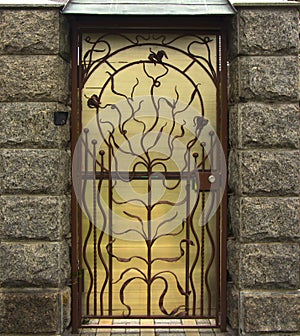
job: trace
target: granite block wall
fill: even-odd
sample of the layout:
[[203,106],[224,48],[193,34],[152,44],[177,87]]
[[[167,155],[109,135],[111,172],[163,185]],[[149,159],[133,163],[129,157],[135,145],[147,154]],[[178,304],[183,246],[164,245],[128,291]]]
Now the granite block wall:
[[[299,264],[299,120],[298,9],[293,7],[265,7],[240,7],[233,21],[229,43],[229,122],[230,128],[229,187],[228,294],[228,323],[241,335],[297,335],[300,329]],[[0,272],[0,335],[62,335],[70,323],[70,176],[71,166],[70,143],[70,118],[65,126],[55,126],[53,120],[54,111],[70,111],[70,62],[69,27],[59,8],[45,7],[0,7]]]
[[69,31],[67,20],[62,16],[58,7],[0,7],[0,193],[0,335],[61,335],[70,323],[70,205],[70,122],[63,126],[54,126],[54,111],[70,111],[70,58]]
[[298,335],[300,331],[299,262],[299,239],[300,235],[299,218],[299,67],[298,59],[299,47],[299,12],[297,8],[287,7],[261,6],[263,7],[240,7],[232,23],[230,42],[229,69],[229,114],[230,134],[229,177],[229,222],[231,235],[228,242],[228,320],[232,327],[241,335],[274,335],[280,333],[291,335]]

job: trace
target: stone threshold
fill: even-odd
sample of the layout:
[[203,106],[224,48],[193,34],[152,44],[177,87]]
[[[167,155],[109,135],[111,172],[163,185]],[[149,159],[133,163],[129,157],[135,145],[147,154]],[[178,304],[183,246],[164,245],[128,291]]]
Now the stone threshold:
[[[222,332],[217,328],[201,328],[201,325],[212,325],[213,321],[206,319],[174,319],[170,320],[162,319],[145,319],[141,320],[137,319],[133,320],[123,319],[113,319],[115,320],[107,319],[103,320],[97,319],[91,319],[88,323],[86,328],[82,328],[78,335],[93,336],[120,336],[124,335],[137,336],[165,336],[169,335],[182,336],[191,336],[214,335],[233,336],[236,334],[228,327],[226,332]],[[130,328],[131,325],[144,325],[153,325],[154,329],[146,329]],[[191,326],[195,326],[195,329],[191,329],[177,328],[182,325]],[[170,328],[158,328],[161,325],[170,325]],[[95,324],[101,325],[101,328],[94,328]],[[113,328],[113,325],[123,326],[121,328]],[[93,325],[93,328],[88,328],[88,324]],[[107,328],[103,328],[103,326],[107,326]]]

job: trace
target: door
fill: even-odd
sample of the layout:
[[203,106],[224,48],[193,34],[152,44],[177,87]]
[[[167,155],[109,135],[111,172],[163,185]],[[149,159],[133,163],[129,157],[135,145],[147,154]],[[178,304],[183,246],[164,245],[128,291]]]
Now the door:
[[226,119],[226,112],[222,107],[221,70],[224,63],[222,49],[222,35],[217,31],[192,31],[126,30],[122,32],[112,29],[99,31],[81,30],[79,34],[78,85],[79,89],[78,122],[81,132],[73,151],[73,184],[78,205],[76,227],[76,265],[80,278],[75,290],[80,292],[76,297],[80,320],[95,318],[206,318],[213,319],[215,326],[220,326],[220,313],[224,299],[224,265],[225,223],[223,194],[226,183],[226,158],[223,151],[224,141],[221,135]]

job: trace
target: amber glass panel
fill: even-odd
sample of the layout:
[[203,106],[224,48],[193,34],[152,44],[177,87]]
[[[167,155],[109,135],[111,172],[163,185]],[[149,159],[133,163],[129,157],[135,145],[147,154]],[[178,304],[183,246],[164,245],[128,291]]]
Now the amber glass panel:
[[[81,89],[82,125],[86,131],[82,147],[82,165],[84,180],[82,184],[83,214],[83,253],[84,281],[83,310],[85,315],[104,316],[211,316],[215,313],[216,241],[216,217],[206,221],[210,210],[205,207],[209,201],[210,193],[201,189],[198,179],[198,172],[209,170],[214,165],[204,156],[213,148],[212,133],[204,129],[208,122],[211,130],[217,126],[218,36],[212,35],[184,34],[180,35],[155,33],[127,34],[104,33],[100,34],[83,34],[81,53],[82,85]],[[94,150],[95,155],[88,164],[84,159],[92,154]]]

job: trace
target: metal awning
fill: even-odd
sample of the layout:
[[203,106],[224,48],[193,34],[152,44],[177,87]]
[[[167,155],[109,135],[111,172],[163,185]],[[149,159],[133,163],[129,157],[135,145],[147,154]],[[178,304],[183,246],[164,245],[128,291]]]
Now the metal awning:
[[107,15],[230,15],[235,14],[235,10],[228,0],[130,0],[69,0],[63,10],[63,14],[84,14]]

